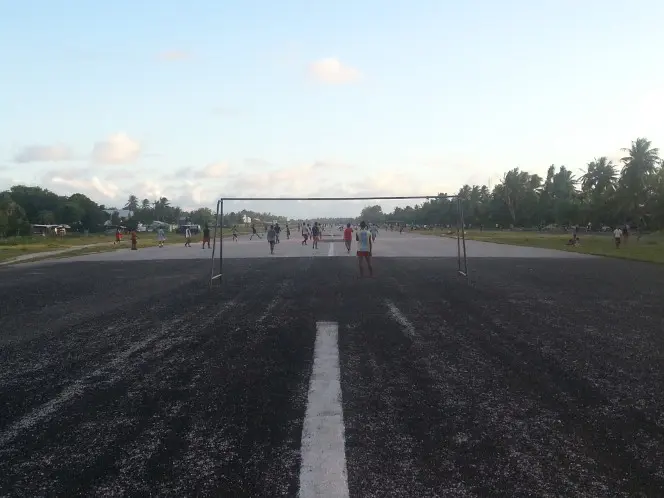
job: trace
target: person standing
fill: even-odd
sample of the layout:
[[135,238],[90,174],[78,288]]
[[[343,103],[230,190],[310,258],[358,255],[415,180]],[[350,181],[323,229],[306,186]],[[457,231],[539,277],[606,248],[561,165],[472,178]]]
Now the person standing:
[[276,235],[276,244],[278,244],[280,243],[280,239],[279,239],[281,228],[277,222],[274,226],[274,228]]
[[203,233],[203,240],[202,249],[206,249],[205,248],[206,242],[209,250],[210,248],[210,230],[207,224],[204,226]]
[[160,248],[163,248],[164,247],[165,235],[163,228],[160,227],[158,230],[158,244]]
[[234,242],[238,242],[237,226],[235,224],[232,229],[232,239]]
[[270,250],[270,254],[274,254],[274,249],[276,241],[277,235],[274,225],[270,225],[266,233],[266,238],[269,244]]
[[623,235],[623,232],[620,227],[616,227],[613,232],[614,236],[615,247],[618,248],[620,247],[622,235]]
[[307,241],[309,236],[309,231],[307,226],[303,223],[301,228],[303,240],[301,245],[307,245]]
[[363,220],[360,224],[360,230],[356,235],[356,240],[358,244],[358,248],[357,253],[360,273],[360,277],[364,277],[364,272],[363,261],[366,261],[369,271],[369,276],[373,277],[373,270],[371,261],[372,253],[372,238],[370,233],[367,229],[366,223]]
[[312,232],[313,240],[312,249],[318,249],[318,242],[320,238],[320,228],[318,224],[318,222],[315,222],[313,227],[312,228]]
[[191,231],[189,227],[186,227],[185,232],[185,239],[186,239],[185,243],[185,247],[191,247],[191,240],[192,236]]
[[137,234],[136,230],[132,230],[131,233],[131,250],[137,250]]
[[343,237],[347,252],[349,255],[350,253],[352,241],[352,236],[353,230],[350,223],[347,223],[346,227],[344,230]]
[[370,233],[373,241],[375,242],[378,232],[378,228],[376,224],[372,224],[371,228],[370,229]]

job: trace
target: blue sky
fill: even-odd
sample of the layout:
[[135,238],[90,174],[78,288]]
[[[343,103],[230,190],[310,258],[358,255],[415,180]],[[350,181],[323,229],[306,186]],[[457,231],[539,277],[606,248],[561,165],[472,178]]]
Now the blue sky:
[[[17,182],[40,185],[66,195],[80,190],[99,202],[120,207],[130,193],[151,199],[163,195],[186,207],[213,206],[217,196],[280,196],[399,195],[454,192],[465,183],[495,183],[506,170],[517,166],[542,175],[550,164],[566,165],[576,171],[597,155],[620,158],[619,149],[642,135],[664,148],[664,66],[662,62],[664,3],[656,1],[466,1],[366,1],[306,2],[302,0],[225,2],[199,1],[152,1],[27,0],[0,3],[0,81],[0,189]],[[294,216],[354,214],[357,204],[260,203],[254,206]]]

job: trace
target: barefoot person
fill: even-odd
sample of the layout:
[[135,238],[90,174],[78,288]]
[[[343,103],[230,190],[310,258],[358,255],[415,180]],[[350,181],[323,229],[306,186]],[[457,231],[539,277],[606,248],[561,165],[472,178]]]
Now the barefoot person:
[[347,249],[347,253],[350,254],[351,249],[352,237],[353,230],[350,223],[347,223],[345,230],[344,228],[343,237],[344,241],[346,249]]
[[269,244],[270,250],[270,254],[274,254],[274,249],[276,241],[277,235],[275,229],[273,225],[270,225],[266,233],[266,238]]
[[313,242],[312,249],[318,249],[318,243],[320,239],[320,235],[321,233],[320,228],[318,224],[318,222],[315,222],[311,232],[313,237]]
[[359,263],[360,277],[364,277],[364,271],[363,260],[366,260],[369,271],[369,277],[373,276],[373,272],[371,260],[372,252],[372,240],[370,232],[367,229],[366,223],[363,220],[360,224],[360,230],[356,235],[356,240],[358,244],[357,251],[358,261]]
[[164,247],[165,237],[165,233],[163,229],[163,228],[160,227],[158,230],[158,245],[161,249],[162,248]]
[[211,248],[210,245],[210,230],[207,224],[204,226],[203,235],[203,242],[202,249],[205,249],[205,245],[207,244],[209,250]]

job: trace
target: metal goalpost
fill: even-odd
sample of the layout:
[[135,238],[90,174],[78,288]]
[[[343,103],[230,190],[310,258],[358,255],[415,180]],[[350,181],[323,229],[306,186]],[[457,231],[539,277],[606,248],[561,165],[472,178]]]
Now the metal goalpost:
[[[455,222],[457,245],[457,273],[468,280],[468,274],[463,206],[460,198],[456,195],[431,195],[427,196],[389,196],[367,197],[310,197],[306,198],[286,197],[228,197],[219,199],[216,208],[216,220],[214,230],[211,263],[210,287],[215,280],[222,280],[223,274],[223,229],[224,201],[350,201],[373,200],[408,200],[455,199],[457,208],[457,214]],[[219,266],[217,274],[215,260],[217,233],[219,229]]]

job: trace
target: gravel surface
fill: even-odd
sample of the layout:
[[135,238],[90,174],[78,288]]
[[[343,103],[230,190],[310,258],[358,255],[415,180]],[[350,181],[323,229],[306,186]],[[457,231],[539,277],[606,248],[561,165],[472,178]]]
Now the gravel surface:
[[664,269],[658,266],[597,258],[472,258],[473,286],[455,276],[455,258],[375,257],[376,277],[358,280],[355,257],[234,258],[226,267],[223,286],[208,287],[209,266],[196,258],[135,261],[99,261],[32,265],[0,269],[0,496],[297,496],[299,482],[301,441],[319,322],[338,323],[338,345],[348,491],[352,497],[517,496],[664,496]]

